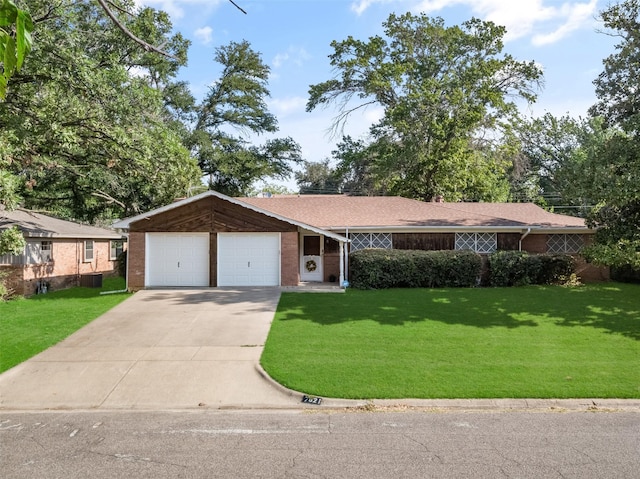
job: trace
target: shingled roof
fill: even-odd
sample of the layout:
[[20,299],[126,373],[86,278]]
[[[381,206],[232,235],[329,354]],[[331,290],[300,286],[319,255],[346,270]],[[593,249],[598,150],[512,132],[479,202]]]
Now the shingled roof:
[[52,217],[20,208],[10,211],[0,209],[0,230],[16,226],[20,229],[27,238],[63,238],[67,239],[71,238],[88,239],[121,239],[121,235],[112,230],[85,225]]
[[277,214],[329,230],[350,228],[427,227],[478,227],[560,229],[587,229],[584,220],[580,218],[547,212],[539,206],[529,203],[450,203],[426,202],[399,197],[387,196],[370,197],[337,195],[281,195],[283,196],[240,198],[243,202]]

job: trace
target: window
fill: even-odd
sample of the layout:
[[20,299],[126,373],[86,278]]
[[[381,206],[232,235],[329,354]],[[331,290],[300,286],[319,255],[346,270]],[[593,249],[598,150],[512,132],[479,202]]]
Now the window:
[[455,250],[470,250],[479,253],[491,253],[497,250],[497,235],[494,233],[456,233],[455,242]]
[[373,248],[392,249],[392,233],[351,233],[350,236],[351,242],[350,251],[355,251],[367,248]]
[[120,240],[110,241],[110,260],[116,260],[124,250],[124,241]]
[[550,253],[578,253],[584,245],[584,239],[582,235],[572,234],[549,234],[547,240],[547,251]]
[[40,244],[41,263],[51,262],[52,260],[52,242],[50,241],[42,241]]
[[91,262],[94,258],[94,241],[92,240],[87,240],[85,241],[84,242],[84,262]]

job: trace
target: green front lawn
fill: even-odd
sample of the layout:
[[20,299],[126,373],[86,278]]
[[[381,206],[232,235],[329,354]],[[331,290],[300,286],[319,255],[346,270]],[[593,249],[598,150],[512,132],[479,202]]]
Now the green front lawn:
[[349,290],[346,294],[283,293],[261,360],[264,368],[274,379],[295,390],[319,396],[351,398],[640,398],[640,285],[608,283],[573,288],[541,287],[427,290],[423,289],[403,289],[372,291]]
[[5,371],[57,343],[127,298],[128,294],[124,293],[100,295],[100,291],[112,291],[125,289],[124,278],[104,278],[103,288],[74,288],[33,296],[27,299],[22,298],[0,303],[0,372]]

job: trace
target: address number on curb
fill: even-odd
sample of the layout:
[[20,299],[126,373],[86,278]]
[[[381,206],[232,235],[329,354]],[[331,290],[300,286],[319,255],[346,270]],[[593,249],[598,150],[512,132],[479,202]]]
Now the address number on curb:
[[305,395],[303,395],[302,399],[302,403],[306,403],[311,404],[320,405],[322,401],[322,398],[318,397],[312,397]]

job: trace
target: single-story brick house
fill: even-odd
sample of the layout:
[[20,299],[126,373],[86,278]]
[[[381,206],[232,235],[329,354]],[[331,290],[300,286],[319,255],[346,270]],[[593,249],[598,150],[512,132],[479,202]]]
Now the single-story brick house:
[[[519,250],[537,253],[547,252],[576,254],[583,245],[589,242],[594,231],[588,229],[582,219],[548,212],[533,204],[497,203],[429,203],[398,197],[360,197],[340,195],[291,195],[244,198],[232,198],[212,190],[119,222],[112,226],[127,232],[129,252],[128,287],[133,290],[148,287],[199,286],[293,286],[303,282],[341,282],[348,277],[348,252],[367,247],[405,249],[470,249],[484,254],[499,250]],[[607,272],[582,264],[580,273],[596,279],[605,279]]]
[[26,296],[49,289],[59,289],[79,285],[82,280],[91,280],[91,275],[114,273],[117,268],[116,259],[125,246],[122,234],[117,233],[113,230],[84,225],[59,219],[25,209],[20,208],[10,211],[0,210],[0,230],[17,226],[26,239],[26,247],[21,255],[0,255],[0,272],[9,272],[4,284],[16,294]]

